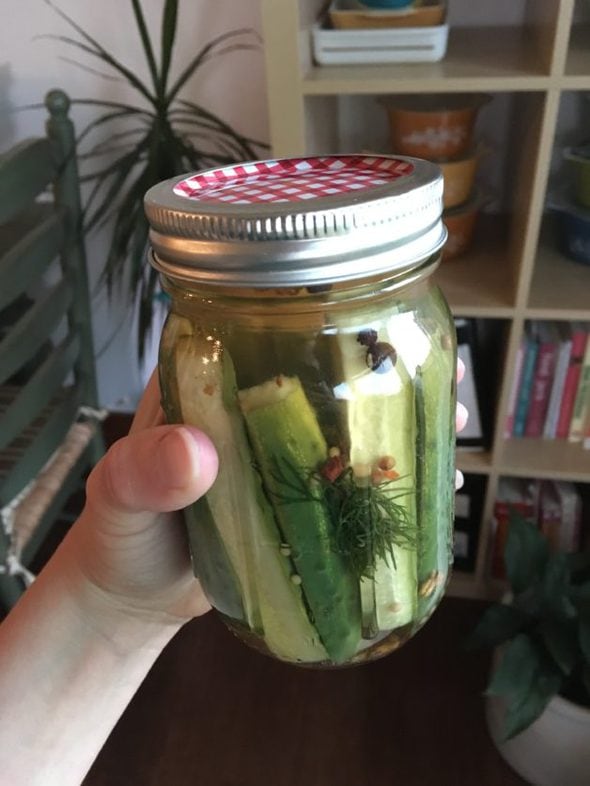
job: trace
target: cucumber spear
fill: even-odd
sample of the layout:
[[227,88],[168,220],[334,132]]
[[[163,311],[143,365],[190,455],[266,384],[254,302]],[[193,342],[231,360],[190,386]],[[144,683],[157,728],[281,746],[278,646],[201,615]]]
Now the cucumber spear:
[[[259,478],[253,467],[244,424],[237,404],[234,373],[230,357],[214,339],[191,334],[179,336],[175,343],[175,372],[179,404],[183,422],[199,427],[211,438],[219,454],[220,464],[217,479],[206,496],[217,538],[221,541],[237,579],[246,614],[246,622],[258,635],[263,634],[265,643],[271,652],[284,660],[304,662],[322,662],[327,655],[307,614],[300,588],[290,580],[290,561],[281,551],[281,543],[271,509],[262,492]],[[216,552],[202,542],[200,530],[192,539],[195,544],[208,551],[210,561]],[[197,530],[202,524],[196,519],[191,525]]]
[[321,640],[333,662],[343,663],[355,654],[361,638],[358,586],[345,561],[335,548],[334,531],[318,480],[313,477],[314,471],[328,459],[328,449],[316,418],[298,378],[280,376],[255,387],[240,391],[239,400],[259,468],[287,549],[298,572],[292,576],[292,581],[300,585]]
[[350,461],[354,477],[360,482],[365,478],[366,494],[375,500],[369,531],[375,541],[380,537],[386,546],[372,552],[373,563],[360,579],[364,636],[369,637],[413,622],[417,603],[416,553],[413,529],[415,517],[414,480],[414,421],[412,389],[408,374],[385,333],[380,337],[375,330],[354,332],[344,328],[337,334],[346,383],[340,387],[340,394],[347,399]]

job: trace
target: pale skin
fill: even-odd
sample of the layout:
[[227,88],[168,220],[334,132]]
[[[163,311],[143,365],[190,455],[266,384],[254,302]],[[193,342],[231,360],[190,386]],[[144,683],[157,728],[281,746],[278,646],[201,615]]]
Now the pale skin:
[[[210,609],[198,581],[193,578],[185,535],[178,511],[205,493],[217,476],[217,455],[207,436],[190,427],[164,425],[157,377],[152,376],[127,437],[117,442],[89,475],[85,509],[40,575],[0,627],[0,781],[11,786],[79,786],[116,722],[159,654],[184,623]],[[468,417],[464,406],[457,405],[457,430],[463,428]],[[464,374],[460,364],[457,378]]]

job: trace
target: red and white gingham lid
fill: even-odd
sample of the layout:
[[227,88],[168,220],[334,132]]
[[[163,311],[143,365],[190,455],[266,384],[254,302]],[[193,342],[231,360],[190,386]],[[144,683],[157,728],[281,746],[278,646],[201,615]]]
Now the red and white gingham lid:
[[415,165],[409,161],[387,158],[348,156],[332,157],[300,158],[256,162],[214,170],[194,175],[178,182],[173,189],[176,195],[203,202],[231,205],[282,203],[293,203],[366,191],[411,174]]
[[329,283],[372,275],[403,267],[410,267],[433,254],[446,240],[442,220],[442,177],[436,165],[421,160],[384,156],[334,155],[249,162],[193,174],[160,183],[146,193],[145,204],[153,250],[152,263],[170,277],[236,286],[272,287]]

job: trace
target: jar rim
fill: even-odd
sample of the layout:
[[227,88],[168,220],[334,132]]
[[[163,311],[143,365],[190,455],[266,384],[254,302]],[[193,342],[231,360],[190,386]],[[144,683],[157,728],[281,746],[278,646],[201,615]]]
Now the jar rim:
[[[413,268],[441,248],[447,238],[442,218],[443,179],[439,168],[433,163],[399,156],[342,155],[279,159],[214,169],[191,176],[183,175],[153,186],[145,196],[145,210],[150,224],[151,262],[163,274],[182,280],[227,286],[268,287],[319,285]],[[298,195],[292,199],[284,195],[293,190]],[[244,198],[251,191],[259,196]],[[227,173],[238,173],[233,180]],[[197,183],[194,194],[190,183]]]

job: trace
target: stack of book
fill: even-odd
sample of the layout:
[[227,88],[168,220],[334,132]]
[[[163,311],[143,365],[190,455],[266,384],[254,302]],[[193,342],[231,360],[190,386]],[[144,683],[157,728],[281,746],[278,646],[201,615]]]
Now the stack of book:
[[528,480],[516,478],[502,478],[499,482],[497,498],[494,506],[492,524],[493,538],[490,571],[493,578],[504,578],[505,574],[503,557],[511,515],[517,513],[537,526],[548,540],[552,550],[568,553],[575,553],[581,549],[582,500],[579,492],[574,484],[566,481],[550,481]]
[[504,433],[504,437],[541,437],[547,439],[562,439],[582,443],[585,448],[590,449],[590,343],[588,339],[590,328],[589,323],[556,323],[532,321],[526,324],[525,333],[517,354],[516,371],[510,395],[508,415]]

